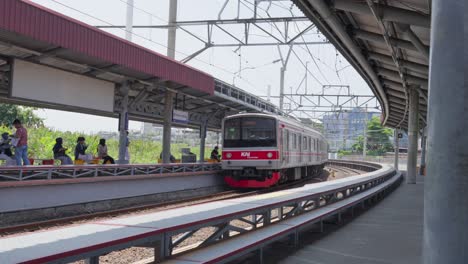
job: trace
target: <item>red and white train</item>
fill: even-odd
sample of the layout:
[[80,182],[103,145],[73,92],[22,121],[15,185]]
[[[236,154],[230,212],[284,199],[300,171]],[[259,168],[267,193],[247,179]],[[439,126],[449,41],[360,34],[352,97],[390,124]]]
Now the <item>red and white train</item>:
[[222,166],[226,183],[230,186],[236,188],[264,188],[283,182],[314,176],[321,172],[327,159],[328,145],[324,137],[317,131],[291,119],[280,116],[265,114],[255,114],[249,113],[229,116],[223,120],[223,139]]

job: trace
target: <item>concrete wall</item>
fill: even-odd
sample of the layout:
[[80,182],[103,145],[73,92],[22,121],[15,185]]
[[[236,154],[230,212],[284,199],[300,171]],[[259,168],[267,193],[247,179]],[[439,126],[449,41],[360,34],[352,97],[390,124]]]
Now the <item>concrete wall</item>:
[[20,182],[11,184],[7,187],[0,187],[0,213],[62,206],[69,205],[124,198],[179,191],[204,188],[224,185],[223,178],[218,174],[205,174],[193,175],[188,174],[180,176],[175,176],[163,177],[159,176],[142,178],[137,176],[133,178],[119,179],[119,177],[105,177],[105,182],[97,177],[93,183],[88,179],[78,179],[72,183],[68,181],[61,185],[60,180],[42,181],[39,184],[34,181],[28,181],[34,183],[28,185]]

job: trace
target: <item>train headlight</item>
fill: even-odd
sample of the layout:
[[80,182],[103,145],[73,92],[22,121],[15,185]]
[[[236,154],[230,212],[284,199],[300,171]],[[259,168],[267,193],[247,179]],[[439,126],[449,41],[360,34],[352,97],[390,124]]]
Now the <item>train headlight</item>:
[[232,158],[232,153],[227,153],[226,156],[227,160],[228,159]]
[[273,153],[269,152],[268,154],[267,152],[267,157],[270,158],[271,158],[273,157]]

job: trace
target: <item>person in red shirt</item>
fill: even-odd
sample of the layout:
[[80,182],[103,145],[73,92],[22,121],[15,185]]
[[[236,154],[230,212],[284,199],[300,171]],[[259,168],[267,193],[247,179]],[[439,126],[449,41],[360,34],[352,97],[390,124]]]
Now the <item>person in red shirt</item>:
[[23,127],[21,123],[17,118],[13,122],[14,127],[16,128],[16,132],[14,136],[16,138],[17,142],[15,148],[15,156],[16,162],[18,166],[25,165],[30,165],[30,163],[28,157],[28,136],[26,128]]

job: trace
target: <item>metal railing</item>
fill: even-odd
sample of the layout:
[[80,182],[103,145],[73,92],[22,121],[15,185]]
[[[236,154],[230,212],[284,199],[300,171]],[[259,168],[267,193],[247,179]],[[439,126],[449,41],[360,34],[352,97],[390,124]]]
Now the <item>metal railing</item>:
[[[362,193],[380,185],[392,178],[397,173],[393,168],[389,167],[382,168],[382,165],[366,162],[358,162],[334,160],[330,160],[329,164],[367,171],[376,175],[366,177],[366,173],[358,176],[363,180],[351,180],[343,179],[332,182],[328,185],[319,187],[316,192],[305,193],[303,197],[293,199],[270,204],[252,209],[230,214],[226,217],[221,219],[206,220],[205,224],[199,224],[188,227],[186,226],[180,229],[176,228],[172,231],[164,233],[164,242],[160,243],[164,246],[162,256],[167,257],[172,256],[177,246],[190,238],[201,229],[209,227],[216,228],[215,232],[207,238],[199,243],[195,248],[206,246],[215,243],[219,243],[230,237],[232,232],[237,232],[238,235],[255,230],[260,227],[270,225],[323,207],[346,199]],[[241,226],[233,224],[236,222],[242,222],[247,225]],[[341,210],[336,213],[341,217]],[[258,195],[256,201],[259,202]]]
[[272,103],[257,96],[253,94],[247,92],[241,89],[217,79],[215,81],[215,92],[241,102],[246,105],[249,105],[257,109],[256,110],[263,112],[268,112],[277,114],[281,114],[281,112],[277,106]]
[[43,166],[10,166],[0,167],[0,181],[20,181],[46,179],[70,179],[92,177],[126,176],[159,175],[178,173],[203,172],[216,172],[221,170],[221,163],[173,163],[171,164],[154,164],[102,165],[83,165]]
[[[151,222],[150,226],[157,226],[160,220],[163,227],[148,228],[147,232],[125,239],[113,240],[93,246],[86,242],[86,251],[67,251],[66,261],[69,262],[86,258],[91,261],[97,261],[100,255],[134,246],[149,246],[155,249],[161,259],[183,252],[178,249],[180,245],[197,234],[198,230],[209,227],[215,230],[207,237],[195,237],[197,243],[190,247],[195,249],[217,243],[223,243],[227,239],[248,232],[255,232],[256,228],[272,226],[297,216],[304,216],[310,212],[314,212],[333,204],[341,204],[311,217],[313,223],[318,223],[322,226],[323,221],[336,216],[341,220],[341,215],[360,205],[364,206],[366,202],[380,199],[393,190],[400,183],[401,175],[390,166],[369,163],[331,160],[333,164],[364,170],[372,172],[337,180],[310,185],[291,190],[273,199],[269,194],[254,196],[251,201],[248,197],[227,202],[223,210],[217,205],[208,203],[196,205],[191,211],[188,207],[172,209],[172,212],[156,212],[146,220]],[[50,256],[40,253],[33,257],[41,259],[48,258],[55,261],[64,260],[61,254]],[[114,221],[131,221],[132,218],[99,222],[100,225],[114,225]],[[200,165],[206,168],[212,168],[220,164],[182,164],[186,165]],[[166,219],[159,214],[172,215],[173,219],[172,224],[168,224]],[[140,226],[145,224],[140,217],[134,219]],[[136,168],[140,165],[129,165],[128,168]],[[167,168],[174,166],[173,164],[160,166]],[[98,237],[102,235],[98,232],[92,235]],[[65,232],[76,232],[75,228]],[[60,243],[68,243],[71,241],[63,241]],[[261,241],[266,245],[269,241]],[[68,250],[62,246],[60,250]],[[31,248],[24,248],[24,250],[31,250]],[[93,241],[91,236],[88,241]],[[235,224],[240,222],[244,225]],[[155,165],[145,165],[149,167]]]

